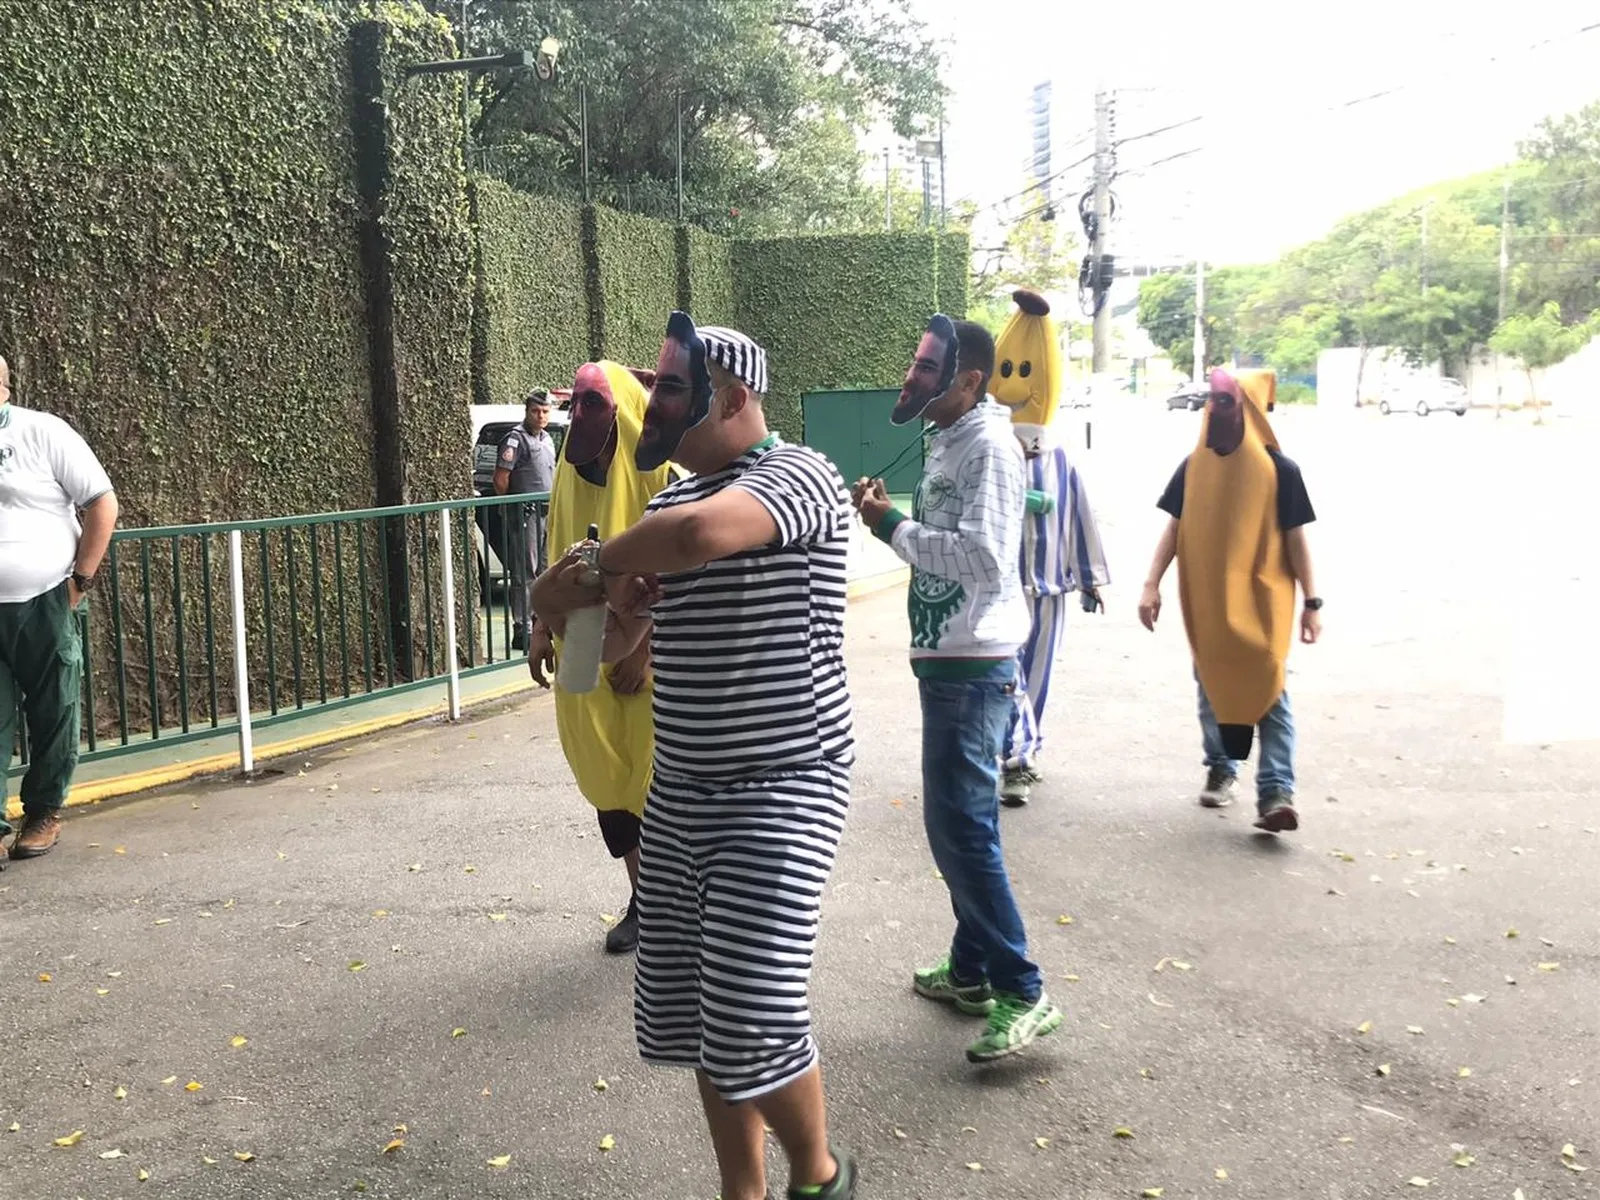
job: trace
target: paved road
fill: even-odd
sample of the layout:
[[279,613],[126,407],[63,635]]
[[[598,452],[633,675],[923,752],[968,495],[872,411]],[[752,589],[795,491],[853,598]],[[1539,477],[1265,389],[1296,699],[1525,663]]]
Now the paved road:
[[[1084,463],[1116,560],[1110,613],[1073,624],[1062,656],[1045,783],[1031,809],[1004,815],[1011,863],[1042,966],[1069,1016],[1060,1034],[1007,1064],[976,1072],[960,1056],[971,1026],[910,996],[909,970],[937,954],[950,922],[920,831],[914,690],[904,664],[901,596],[885,593],[852,608],[850,658],[862,745],[853,816],[827,905],[815,995],[837,1135],[863,1159],[863,1197],[1077,1200],[1140,1196],[1363,1199],[1397,1194],[1542,1200],[1593,1195],[1600,1172],[1596,743],[1503,740],[1504,698],[1527,613],[1550,645],[1585,611],[1549,607],[1587,594],[1589,563],[1559,554],[1587,472],[1585,431],[1504,422],[1291,412],[1278,420],[1286,450],[1302,461],[1322,520],[1314,531],[1328,610],[1326,643],[1294,654],[1304,831],[1281,840],[1251,833],[1246,807],[1213,815],[1192,805],[1200,771],[1177,607],[1152,638],[1131,611],[1159,517],[1149,506],[1195,431],[1186,413],[1100,421]],[[716,1182],[687,1080],[640,1066],[631,1047],[629,965],[601,955],[602,913],[619,911],[625,890],[561,764],[548,702],[538,699],[299,760],[258,784],[187,788],[75,816],[56,855],[0,874],[5,939],[0,998],[11,1032],[0,1074],[0,1197],[503,1197],[709,1200]],[[1560,665],[1589,686],[1582,657]]]

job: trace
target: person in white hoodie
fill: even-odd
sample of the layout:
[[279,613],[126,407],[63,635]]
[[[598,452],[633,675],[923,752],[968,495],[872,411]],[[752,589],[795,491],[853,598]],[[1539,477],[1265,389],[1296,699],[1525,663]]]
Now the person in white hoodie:
[[909,598],[912,669],[918,680],[923,723],[924,822],[933,856],[950,892],[957,925],[948,954],[938,965],[914,972],[916,994],[988,1018],[987,1029],[966,1051],[968,1060],[982,1063],[1014,1053],[1061,1026],[1062,1015],[1046,995],[1009,882],[1000,844],[998,782],[1003,740],[1013,711],[1019,649],[1030,634],[1030,614],[1017,569],[1026,501],[1025,467],[1009,414],[987,394],[996,359],[993,339],[981,326],[935,313],[919,344],[891,420],[898,425],[920,417],[937,427],[910,517],[893,506],[881,479],[859,481],[853,491],[857,509],[868,528],[913,567]]

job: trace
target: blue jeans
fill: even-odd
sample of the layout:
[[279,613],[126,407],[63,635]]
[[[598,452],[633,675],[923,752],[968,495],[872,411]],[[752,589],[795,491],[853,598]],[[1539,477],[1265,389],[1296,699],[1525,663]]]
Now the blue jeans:
[[[1265,800],[1277,792],[1293,795],[1295,783],[1293,763],[1296,733],[1289,696],[1286,689],[1260,721],[1257,732],[1259,746],[1256,778],[1258,801]],[[1237,775],[1237,764],[1227,757],[1213,710],[1203,688],[1198,686],[1198,710],[1206,768],[1222,768],[1231,776]]]
[[1043,989],[1039,968],[1028,957],[1026,935],[1007,875],[1000,844],[998,792],[999,757],[1014,703],[1017,663],[1010,659],[977,677],[964,680],[920,680],[919,687],[923,724],[924,821],[930,848],[950,893],[957,924],[950,951],[952,972],[961,983],[987,981],[998,990],[1036,1001]]

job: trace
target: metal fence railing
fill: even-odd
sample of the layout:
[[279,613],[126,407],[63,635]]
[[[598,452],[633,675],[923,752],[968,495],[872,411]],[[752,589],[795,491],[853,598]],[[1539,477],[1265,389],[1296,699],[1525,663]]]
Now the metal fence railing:
[[[78,616],[84,651],[82,760],[89,761],[237,732],[242,770],[253,770],[253,731],[305,715],[442,684],[451,719],[459,715],[461,679],[522,662],[514,593],[537,567],[548,495],[486,497],[388,508],[223,523],[120,530],[114,535],[98,586]],[[29,758],[24,720],[8,776],[22,774]]]

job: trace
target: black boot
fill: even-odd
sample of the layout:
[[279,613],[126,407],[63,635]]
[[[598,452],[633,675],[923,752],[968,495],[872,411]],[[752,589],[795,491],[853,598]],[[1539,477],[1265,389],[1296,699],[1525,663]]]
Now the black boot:
[[620,955],[635,953],[638,942],[638,923],[637,898],[636,894],[631,897],[625,916],[607,932],[605,943],[607,954]]

